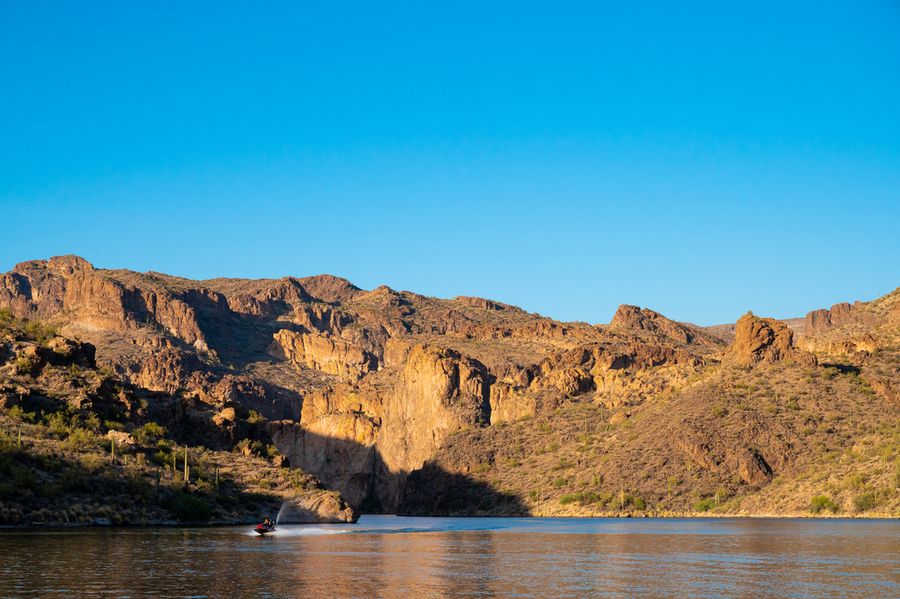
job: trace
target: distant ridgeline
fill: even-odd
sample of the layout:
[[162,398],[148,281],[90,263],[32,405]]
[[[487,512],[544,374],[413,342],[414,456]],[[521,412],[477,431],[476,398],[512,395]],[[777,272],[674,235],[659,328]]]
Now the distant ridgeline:
[[302,521],[353,521],[360,510],[414,514],[650,515],[735,514],[900,515],[900,290],[873,301],[813,311],[802,321],[782,321],[746,314],[733,325],[706,328],[673,321],[649,309],[622,305],[608,325],[559,322],[490,300],[467,297],[440,299],[380,287],[368,292],[332,275],[271,280],[218,279],[194,281],[161,274],[96,269],[79,257],[67,256],[19,264],[0,281],[0,523],[77,522],[250,521],[289,501]]

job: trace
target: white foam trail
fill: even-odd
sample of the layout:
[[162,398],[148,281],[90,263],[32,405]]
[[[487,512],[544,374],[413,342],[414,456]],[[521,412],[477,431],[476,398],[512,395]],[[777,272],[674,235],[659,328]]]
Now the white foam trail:
[[245,536],[285,537],[314,536],[341,534],[354,531],[348,529],[333,529],[323,528],[319,525],[305,526],[302,525],[290,526],[277,527],[275,531],[260,535],[253,530],[245,533]]

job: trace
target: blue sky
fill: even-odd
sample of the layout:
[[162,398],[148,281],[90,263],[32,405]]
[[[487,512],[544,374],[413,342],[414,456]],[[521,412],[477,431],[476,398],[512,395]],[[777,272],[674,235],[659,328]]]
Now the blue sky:
[[338,274],[367,289],[382,284],[442,297],[480,294],[561,319],[607,322],[620,302],[652,307],[674,318],[706,324],[732,321],[745,311],[786,318],[842,300],[870,299],[900,286],[900,5],[893,1],[850,2],[666,3],[342,3],[11,2],[0,2],[0,272],[23,260],[76,252],[99,266],[161,271],[195,278]]

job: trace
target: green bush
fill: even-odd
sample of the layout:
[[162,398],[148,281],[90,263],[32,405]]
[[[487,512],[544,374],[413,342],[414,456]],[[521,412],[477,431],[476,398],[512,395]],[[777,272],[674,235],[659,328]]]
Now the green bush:
[[10,408],[7,413],[9,417],[15,420],[22,422],[34,423],[36,420],[35,413],[27,412],[21,408],[22,407],[17,405]]
[[32,374],[35,368],[35,363],[31,359],[26,356],[20,356],[15,363],[16,369],[16,373],[21,376],[28,375]]
[[586,491],[584,492],[580,492],[572,493],[562,496],[559,501],[563,506],[574,502],[577,502],[582,505],[586,505],[599,502],[601,498],[597,493],[590,491]]
[[175,518],[181,522],[207,522],[212,516],[213,508],[209,503],[195,496],[181,492],[175,495],[168,503],[166,507],[172,514]]
[[154,463],[160,466],[170,466],[173,462],[172,456],[172,452],[166,449],[160,449],[152,454],[151,459]]
[[165,435],[167,431],[163,426],[155,422],[149,422],[135,429],[132,434],[136,442],[142,445],[147,445],[151,444],[159,438]]
[[22,328],[25,333],[36,341],[42,344],[54,337],[58,335],[57,329],[48,325],[44,325],[37,321],[33,320],[27,320],[23,322]]
[[83,469],[90,473],[96,473],[103,469],[107,466],[108,460],[102,455],[94,453],[89,453],[81,456],[78,460]]
[[100,447],[103,443],[103,439],[94,433],[86,429],[76,428],[71,431],[63,442],[64,447],[71,450],[81,450]]
[[262,424],[266,422],[266,418],[256,411],[250,409],[247,418],[247,424],[253,425]]
[[70,420],[67,414],[62,411],[58,411],[45,416],[44,419],[49,433],[58,438],[64,438],[68,436],[71,430]]
[[81,418],[81,425],[85,428],[95,433],[99,433],[101,429],[102,424],[99,417],[93,412]]
[[839,509],[838,505],[831,500],[828,496],[823,495],[819,495],[812,498],[810,506],[810,512],[814,514],[820,513],[826,510],[832,513],[836,513]]
[[693,510],[697,512],[706,512],[712,509],[715,505],[715,501],[711,498],[707,498],[695,502],[693,506]]
[[853,501],[854,509],[859,512],[872,510],[879,505],[878,496],[874,493],[865,493],[854,498]]

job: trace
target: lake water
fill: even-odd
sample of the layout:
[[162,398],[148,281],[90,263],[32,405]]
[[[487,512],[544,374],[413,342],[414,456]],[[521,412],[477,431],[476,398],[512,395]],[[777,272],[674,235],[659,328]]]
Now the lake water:
[[636,519],[405,518],[388,516],[364,516],[357,525],[284,526],[273,536],[259,537],[246,528],[83,529],[59,531],[0,531],[0,597],[57,596],[88,597],[361,597],[526,596],[590,597],[597,596],[798,597],[900,597],[900,520]]

